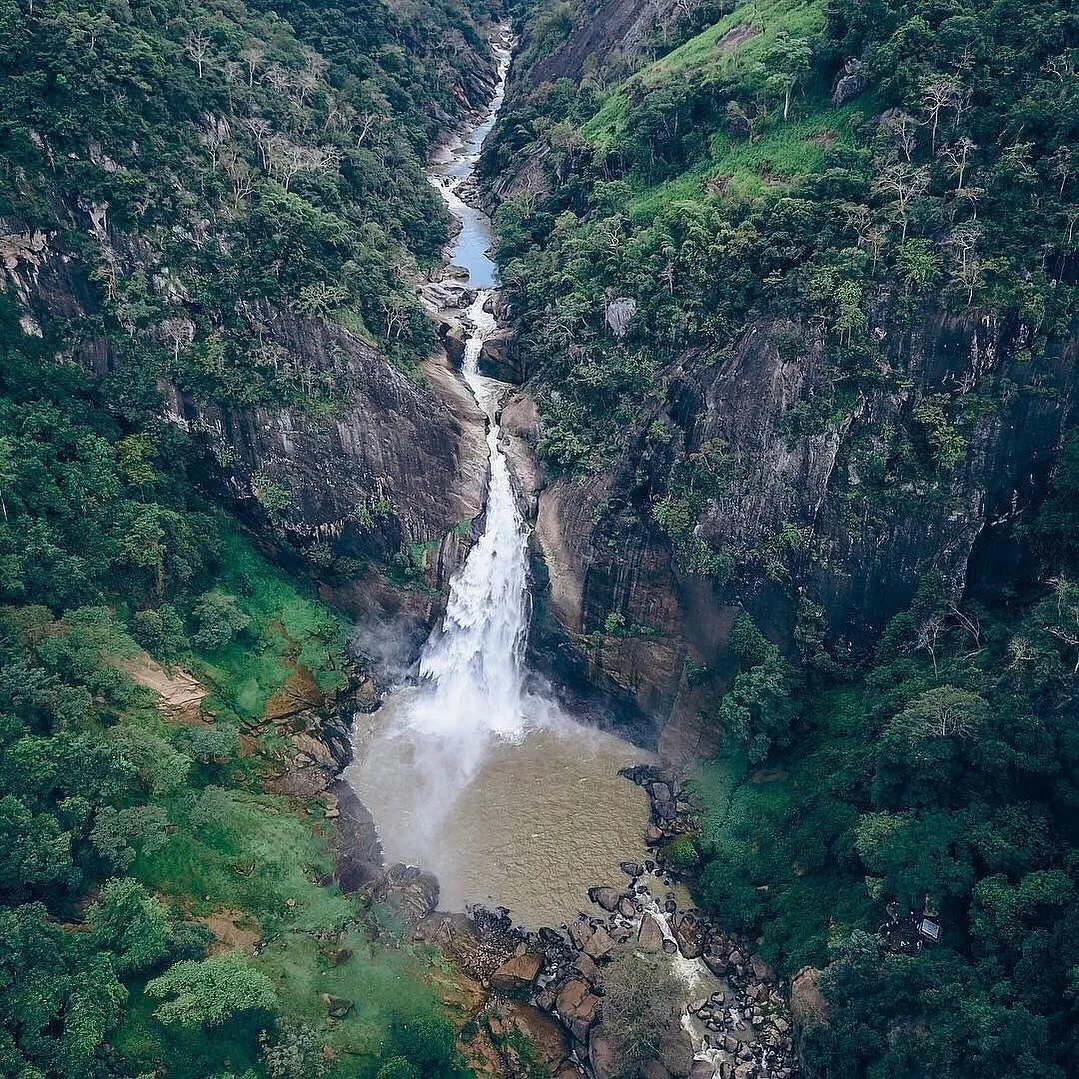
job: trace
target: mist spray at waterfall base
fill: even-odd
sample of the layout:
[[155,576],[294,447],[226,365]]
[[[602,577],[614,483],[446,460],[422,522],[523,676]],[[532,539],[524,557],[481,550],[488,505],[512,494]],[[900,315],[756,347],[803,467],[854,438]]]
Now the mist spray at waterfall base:
[[472,329],[466,348],[463,376],[489,419],[490,481],[484,529],[452,583],[444,620],[422,649],[418,683],[394,694],[357,734],[357,759],[345,774],[374,816],[387,859],[420,865],[439,876],[442,909],[460,910],[471,904],[506,905],[523,925],[559,924],[581,908],[589,885],[619,882],[618,862],[642,856],[647,804],[642,791],[617,775],[619,769],[646,756],[627,743],[574,721],[546,694],[526,688],[523,661],[528,623],[527,528],[519,513],[506,459],[500,448],[497,410],[504,386],[479,374],[478,360],[483,340],[496,321],[484,308],[489,294],[483,289],[467,313]]

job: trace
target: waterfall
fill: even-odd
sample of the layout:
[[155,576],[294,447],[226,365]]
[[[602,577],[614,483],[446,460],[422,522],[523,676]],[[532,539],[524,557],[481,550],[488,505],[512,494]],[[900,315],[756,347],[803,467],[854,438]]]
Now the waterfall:
[[519,510],[506,457],[500,447],[499,408],[508,387],[479,373],[483,341],[498,325],[490,311],[499,277],[491,252],[494,240],[489,217],[469,200],[467,185],[502,98],[510,57],[508,28],[497,45],[499,89],[485,117],[435,154],[429,178],[461,225],[446,260],[469,271],[467,285],[455,275],[454,286],[471,291],[467,313],[454,306],[445,315],[462,323],[466,338],[462,377],[487,418],[488,488],[482,531],[450,583],[445,614],[421,650],[416,683],[395,688],[374,716],[356,718],[356,758],[345,775],[373,816],[387,860],[420,865],[436,873],[447,909],[463,910],[470,903],[507,904],[530,925],[556,924],[580,907],[582,890],[598,882],[616,883],[618,862],[643,855],[642,833],[648,809],[641,789],[618,777],[618,769],[646,760],[646,755],[614,737],[581,725],[561,710],[552,695],[526,689],[524,656],[529,620],[527,524]]
[[525,701],[522,685],[522,656],[527,630],[527,529],[517,506],[506,459],[499,444],[500,429],[496,417],[502,386],[479,373],[478,362],[484,338],[495,326],[495,318],[484,309],[490,292],[481,289],[467,314],[473,329],[466,343],[463,376],[488,418],[489,484],[484,531],[467,556],[466,562],[452,581],[443,623],[430,637],[420,658],[421,688],[410,717],[410,727],[421,735],[480,740],[491,734],[515,738],[523,733]]

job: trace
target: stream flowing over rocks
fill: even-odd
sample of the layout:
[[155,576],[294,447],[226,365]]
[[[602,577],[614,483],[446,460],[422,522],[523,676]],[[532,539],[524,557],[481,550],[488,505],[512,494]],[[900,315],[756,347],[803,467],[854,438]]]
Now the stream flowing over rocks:
[[364,887],[409,926],[414,940],[439,946],[459,971],[461,995],[472,1001],[460,1044],[480,1072],[525,1077],[536,1063],[554,1077],[627,1075],[604,1015],[605,980],[614,965],[640,955],[668,963],[682,990],[652,1059],[640,1062],[637,1074],[652,1079],[674,1076],[789,1079],[795,1069],[786,992],[747,941],[726,934],[692,906],[685,889],[664,869],[662,846],[699,827],[699,805],[677,777],[660,769],[649,753],[568,715],[548,685],[527,670],[525,656],[530,617],[528,512],[513,481],[521,466],[508,460],[501,436],[501,408],[511,387],[490,375],[504,375],[512,349],[496,315],[499,305],[490,220],[474,205],[471,172],[502,101],[511,44],[506,35],[496,44],[501,82],[489,110],[473,127],[436,155],[429,175],[460,224],[444,271],[421,288],[452,363],[486,420],[487,498],[466,558],[451,580],[444,617],[425,644],[411,676],[385,694],[380,708],[355,718],[353,763],[345,770],[337,799],[339,878],[344,888]]

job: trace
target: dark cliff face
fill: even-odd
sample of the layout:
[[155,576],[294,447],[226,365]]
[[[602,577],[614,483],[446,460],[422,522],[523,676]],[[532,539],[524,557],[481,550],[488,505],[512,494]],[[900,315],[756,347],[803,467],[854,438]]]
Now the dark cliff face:
[[[269,526],[302,551],[317,543],[336,555],[385,562],[402,549],[414,551],[415,571],[437,592],[467,549],[468,525],[482,513],[486,479],[485,420],[448,368],[431,359],[420,381],[393,367],[378,351],[323,317],[303,317],[263,300],[237,304],[237,312],[256,335],[286,360],[334,387],[329,404],[313,399],[310,407],[240,407],[200,400],[167,381],[159,381],[163,415],[189,432],[208,452],[204,483],[258,527]],[[0,222],[5,282],[21,308],[24,333],[49,334],[61,321],[92,326],[99,311],[84,263],[54,235],[24,232],[18,221]],[[122,362],[104,334],[81,333],[72,349],[72,359],[99,374],[123,377]],[[130,269],[149,256],[138,241],[112,234],[108,248]]]
[[253,315],[266,329],[266,338],[318,371],[330,372],[341,389],[328,410],[306,411],[295,408],[239,408],[200,403],[170,384],[164,387],[166,415],[208,442],[238,499],[257,498],[259,485],[274,485],[287,493],[287,504],[275,513],[275,522],[285,533],[301,541],[323,540],[346,555],[392,555],[403,544],[425,544],[477,516],[482,508],[483,460],[478,461],[468,422],[477,423],[476,417],[459,418],[432,386],[421,386],[388,364],[380,354],[338,326],[320,318],[301,319],[289,312],[262,305]]
[[[585,0],[579,20],[565,40],[552,54],[537,61],[529,70],[528,79],[535,85],[561,78],[579,79],[599,55],[605,62],[622,61],[628,68],[647,50],[650,38],[687,8],[684,0]],[[525,50],[529,47],[530,41],[527,36],[521,45]]]
[[[885,378],[863,384],[854,402],[839,403],[821,340],[788,322],[758,322],[720,359],[689,354],[665,373],[666,401],[641,416],[627,450],[606,474],[581,481],[560,478],[539,494],[535,543],[540,584],[532,646],[537,661],[581,689],[598,688],[645,737],[722,689],[723,679],[705,675],[703,688],[689,685],[687,668],[722,669],[727,635],[739,611],[747,608],[768,636],[792,653],[805,630],[817,634],[840,659],[863,655],[892,616],[908,606],[922,577],[934,572],[957,600],[970,585],[971,565],[990,573],[995,546],[1012,549],[1014,529],[1043,496],[1064,428],[1079,408],[1079,384],[1074,343],[1033,359],[1023,351],[1024,328],[984,315],[961,320],[928,309],[909,332],[896,331],[881,311]],[[671,535],[658,525],[653,508],[679,465],[707,452],[720,456],[720,483],[698,518],[692,537],[730,560],[730,574],[694,572]],[[920,406],[959,387],[961,444],[954,466],[896,477],[896,432],[923,433]],[[538,419],[520,423],[520,407],[509,410],[510,432],[534,446],[541,430]],[[672,435],[658,448],[648,435],[659,420]]]
[[[1054,338],[985,302],[952,315],[948,299],[916,301],[893,280],[880,280],[863,294],[864,338],[851,350],[796,291],[779,302],[755,299],[736,315],[737,334],[716,346],[687,348],[672,363],[656,343],[654,391],[635,397],[636,418],[603,475],[524,480],[535,504],[536,616],[531,642],[534,659],[581,692],[595,692],[646,736],[713,707],[726,685],[728,630],[743,609],[790,656],[823,648],[842,663],[866,656],[893,615],[909,606],[921,581],[935,576],[953,600],[1023,580],[1033,566],[1021,543],[1022,528],[1045,494],[1064,430],[1079,414],[1075,329],[1058,319]],[[680,94],[680,80],[715,76],[710,63],[681,55],[675,77],[646,61],[655,26],[678,34],[686,6],[639,0],[597,0],[577,5],[575,24],[548,55],[525,32],[521,61],[512,74],[505,126],[507,147],[489,153],[487,192],[493,204],[515,200],[503,235],[511,252],[520,248],[515,215],[556,254],[577,249],[542,230],[562,211],[589,251],[590,229],[610,211],[588,186],[613,179],[654,198],[676,220],[678,200],[732,206],[731,228],[739,210],[722,171],[694,197],[674,182],[666,193],[634,154],[642,133],[591,110],[601,71],[620,88],[621,106],[632,110],[646,89],[660,113]],[[602,296],[583,279],[564,289],[507,289],[507,304],[517,305],[521,341],[559,310],[590,297],[581,351],[602,369],[595,331],[610,340],[599,316],[615,296],[644,300],[649,290],[634,290],[644,268],[619,265]],[[526,390],[542,407],[511,406],[506,427],[522,454],[541,443],[543,403],[560,388],[533,355]],[[560,78],[577,82],[577,141],[544,128],[543,118],[564,116],[548,103],[544,86]],[[757,35],[748,22],[738,32],[700,44],[699,53],[732,55]],[[625,229],[642,247],[685,234],[630,221]],[[814,102],[808,89],[798,108],[839,127],[830,96]],[[737,140],[720,116],[700,129]],[[732,74],[727,106],[747,98]],[[580,182],[562,199],[558,187],[568,173]],[[691,159],[707,172],[719,150]],[[765,192],[778,180],[763,169],[757,179]],[[697,112],[663,114],[697,125]],[[587,378],[569,355],[560,368]],[[670,310],[656,301],[653,318],[668,318]],[[649,332],[638,315],[638,345]],[[625,77],[636,59],[641,77]],[[533,20],[538,36],[550,23]]]
[[[1022,517],[1043,495],[1063,427],[1077,402],[1074,341],[1033,359],[1022,354],[1023,329],[988,314],[959,319],[927,309],[908,332],[897,331],[884,311],[879,326],[885,345],[881,379],[860,381],[856,401],[843,405],[836,396],[820,342],[795,333],[804,344],[798,355],[783,359],[783,337],[794,329],[775,322],[750,329],[727,362],[691,369],[672,392],[671,418],[686,432],[685,450],[691,454],[713,441],[726,450],[728,485],[703,514],[696,534],[711,546],[736,552],[762,597],[774,591],[759,555],[786,526],[801,534],[771,576],[788,577],[786,594],[800,592],[824,608],[828,636],[839,650],[864,648],[895,613],[908,605],[920,575],[935,570],[956,597],[964,591],[971,548],[984,531]],[[953,466],[921,464],[906,476],[893,458],[898,453],[896,432],[905,431],[915,447],[928,436],[925,405],[944,393],[952,396],[957,444]],[[826,402],[830,414],[793,429],[792,418],[811,402]],[[779,638],[792,639],[795,612],[787,611],[785,622],[772,611],[765,618]]]

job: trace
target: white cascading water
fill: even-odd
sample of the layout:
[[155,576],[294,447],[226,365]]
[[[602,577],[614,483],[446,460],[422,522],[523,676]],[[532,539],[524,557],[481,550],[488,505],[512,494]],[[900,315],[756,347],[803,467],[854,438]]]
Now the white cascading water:
[[[484,339],[496,325],[495,318],[484,309],[490,294],[481,289],[468,311],[468,320],[473,328],[465,347],[463,376],[488,418],[489,484],[484,531],[468,555],[465,564],[452,581],[443,623],[426,643],[419,663],[421,687],[411,709],[408,727],[426,737],[435,736],[481,746],[490,734],[516,739],[524,732],[526,700],[522,680],[522,658],[527,628],[527,531],[513,491],[507,461],[499,445],[497,410],[503,386],[479,373],[478,362]],[[474,754],[463,751],[458,759],[466,768]]]

